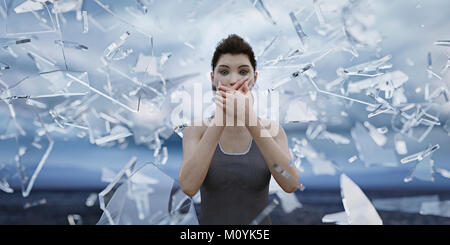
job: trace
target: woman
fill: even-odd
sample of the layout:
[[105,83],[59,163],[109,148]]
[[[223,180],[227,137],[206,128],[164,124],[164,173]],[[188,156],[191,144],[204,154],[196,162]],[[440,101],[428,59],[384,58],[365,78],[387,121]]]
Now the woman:
[[[285,192],[291,193],[301,186],[295,166],[290,165],[290,157],[287,137],[281,126],[275,121],[263,120],[257,117],[253,107],[253,99],[250,91],[257,81],[256,62],[251,46],[240,37],[233,34],[219,43],[212,58],[212,71],[210,75],[215,96],[216,112],[209,122],[204,122],[186,128],[183,137],[183,151],[182,162],[179,173],[179,182],[183,192],[190,196],[194,196],[200,188],[201,200],[201,213],[199,217],[199,224],[250,224],[268,204],[268,193],[271,174]],[[266,133],[272,128],[278,128],[277,132],[271,136]],[[261,224],[271,224],[270,218],[266,217]]]

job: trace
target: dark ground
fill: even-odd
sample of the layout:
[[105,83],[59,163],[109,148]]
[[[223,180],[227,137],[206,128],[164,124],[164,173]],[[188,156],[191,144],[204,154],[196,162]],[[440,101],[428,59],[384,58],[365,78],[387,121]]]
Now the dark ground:
[[[89,207],[85,206],[85,201],[89,194],[94,192],[98,193],[101,190],[63,191],[55,191],[33,190],[28,198],[22,198],[20,191],[10,194],[0,192],[0,224],[5,225],[21,225],[25,224],[36,225],[69,225],[67,217],[70,214],[77,214],[81,215],[84,224],[96,224],[102,214],[97,201],[93,207]],[[335,190],[309,190],[302,192],[297,191],[296,193],[303,207],[294,211],[288,215],[284,213],[279,205],[271,214],[272,225],[282,224],[295,225],[299,224],[312,225],[322,225],[321,219],[326,214],[343,211],[343,207],[339,189]],[[450,225],[450,218],[429,215],[425,215],[388,211],[383,211],[377,210],[385,225]],[[381,190],[369,191],[364,192],[370,199],[379,198],[426,195],[438,194],[441,200],[450,200],[450,190],[446,192],[416,191],[403,191]],[[43,197],[48,202],[45,204],[24,209],[24,203],[41,200]]]

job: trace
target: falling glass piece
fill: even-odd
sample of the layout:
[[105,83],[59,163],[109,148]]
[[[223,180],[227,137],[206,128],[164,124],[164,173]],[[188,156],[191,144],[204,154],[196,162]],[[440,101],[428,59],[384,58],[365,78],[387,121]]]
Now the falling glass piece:
[[1,4],[0,5],[0,14],[5,20],[7,17],[7,15]]
[[428,202],[422,203],[422,205],[420,209],[420,214],[425,215],[432,215],[446,217],[450,217],[450,200],[445,200],[447,201],[442,201]]
[[307,65],[302,65],[302,69],[295,72],[293,72],[290,76],[283,79],[280,80],[282,81],[278,81],[274,84],[272,86],[270,90],[272,90],[272,91],[284,84],[297,78],[302,74],[312,68],[314,66],[311,64],[305,64]]
[[404,178],[404,182],[409,182],[413,180],[413,179],[417,179],[425,181],[429,181],[433,182],[434,180],[434,176],[433,178],[434,172],[434,160],[431,159],[431,154],[417,162],[413,168],[408,176]]
[[286,112],[285,121],[286,123],[293,122],[303,122],[316,121],[318,120],[317,116],[319,114],[306,103],[300,100],[294,100],[290,102],[289,107],[288,107]]
[[102,182],[111,183],[116,175],[116,173],[110,169],[108,168],[103,167],[101,173],[101,180]]
[[99,0],[94,0],[95,2],[96,3],[107,12],[113,16],[115,18],[131,27],[140,33],[148,37],[152,37],[152,35],[151,35],[145,31],[139,28],[138,27],[127,20],[118,15],[112,11],[111,10],[108,6],[104,4]]
[[55,44],[60,44],[61,46],[61,42],[64,47],[69,48],[80,50],[88,50],[88,47],[84,45],[74,42],[66,41],[65,41],[55,40]]
[[295,194],[293,193],[286,193],[285,191],[281,190],[279,191],[277,191],[276,194],[280,199],[282,208],[285,213],[290,213],[294,211],[294,210],[298,208],[302,208],[302,205],[298,200]]
[[301,25],[300,24],[295,15],[294,12],[290,12],[289,15],[291,20],[293,24],[297,34],[300,40],[304,50],[306,50],[307,47],[306,40],[308,37],[304,32]]
[[252,225],[257,225],[261,224],[261,223],[266,217],[270,215],[270,214],[275,208],[275,207],[279,205],[279,203],[277,199],[273,199],[271,203],[270,202],[263,211],[249,224]]
[[[59,12],[54,10],[59,8],[58,7],[60,4],[60,2],[58,1],[55,2],[54,3],[54,7],[53,11],[55,16],[56,22],[56,26],[58,31],[59,39],[61,41],[65,39],[63,39],[61,27],[59,19]],[[66,71],[67,69],[68,71],[68,67],[65,52],[64,46],[62,42],[59,42],[61,49],[64,61]]]
[[249,1],[253,1],[253,6],[268,20],[274,25],[276,25],[276,23],[273,19],[270,13],[265,6],[263,0],[251,0]]
[[450,40],[437,40],[439,41],[435,41],[434,44],[435,45],[441,46],[445,46],[450,47]]
[[7,64],[0,61],[0,71],[3,70],[11,69],[9,68],[11,67]]
[[180,124],[182,125],[178,125],[173,128],[175,129],[173,129],[176,134],[179,135],[180,138],[183,138],[183,135],[184,129],[188,127],[188,125],[186,124]]
[[32,202],[28,202],[24,204],[23,208],[26,209],[37,206],[46,204],[47,202],[48,201],[44,198],[41,199],[37,201]]
[[349,161],[347,162],[352,163],[358,159],[359,158],[355,155],[351,157],[347,160]]
[[[366,79],[356,82],[350,83],[347,88],[348,93],[359,93],[363,90],[371,88],[377,88],[386,93],[387,90],[397,89],[405,83],[409,78],[406,74],[401,71],[392,71],[394,72],[389,72],[379,76],[372,78]],[[389,81],[387,85],[386,81]]]
[[321,93],[337,97],[351,101],[359,103],[373,107],[375,107],[375,105],[367,102],[352,98],[345,96],[330,92],[323,90],[320,89],[315,82],[309,75],[308,77],[309,81],[310,81],[316,90]]
[[64,76],[70,76],[74,77],[77,76],[81,77],[89,82],[86,72],[80,72],[56,70],[47,72],[42,72],[37,75],[27,76],[12,86],[6,91],[9,93],[14,95],[12,96],[8,96],[4,93],[0,93],[0,98],[18,99],[22,98],[25,99],[32,98],[30,99],[66,96],[78,96],[87,95],[89,91],[85,87],[71,81]]
[[395,148],[397,152],[400,155],[404,155],[408,153],[406,143],[401,135],[401,134],[396,133],[394,137],[395,144]]
[[313,173],[316,175],[336,175],[336,169],[340,169],[340,167],[331,161],[325,158],[325,154],[316,152],[314,148],[310,145],[306,139],[302,139],[301,141],[294,137],[292,139],[294,143],[294,147],[293,152],[297,154],[301,157],[305,157],[311,165],[313,169]]
[[85,204],[87,207],[91,207],[94,206],[94,205],[97,200],[98,194],[96,193],[91,193],[88,197],[85,202]]
[[57,1],[55,2],[59,2],[54,4],[54,7],[52,11],[54,13],[66,13],[72,11],[78,11],[81,9],[83,2],[83,0],[66,0],[64,1]]
[[378,132],[377,128],[376,128],[371,124],[368,121],[364,121],[364,125],[369,131],[369,133],[373,140],[377,145],[382,146],[387,142],[387,137],[384,135]]
[[450,171],[446,170],[447,169],[437,168],[435,171],[440,174],[444,177],[446,178],[450,178]]
[[431,93],[429,91],[429,84],[426,84],[425,86],[425,90],[424,94],[425,100],[432,102],[436,102],[437,99],[442,95],[443,95],[445,102],[449,102],[449,98],[450,96],[449,92],[447,88],[443,86],[441,86],[437,88]]
[[340,212],[327,214],[326,215],[322,217],[322,222],[325,223],[334,223],[338,225],[349,225],[348,217],[346,212],[344,211]]
[[[101,207],[104,212],[97,224],[131,224],[135,225],[144,224],[168,224],[191,225],[197,225],[198,223],[192,199],[184,194],[175,179],[163,172],[155,165],[151,163],[137,169],[125,175],[126,172],[134,162],[129,162],[115,178],[115,180],[103,191],[99,195]],[[158,180],[150,183],[139,181],[133,181],[137,173],[147,178]],[[108,195],[108,201],[105,206],[104,197]],[[116,185],[120,179],[124,179],[121,185]],[[111,193],[114,189],[114,193]]]
[[321,11],[320,6],[317,0],[313,0],[314,10],[320,25],[323,26],[325,25],[325,21]]
[[359,153],[359,158],[364,162],[366,167],[369,167],[373,164],[381,165],[389,167],[394,167],[398,165],[397,158],[393,149],[389,148],[385,149],[379,146],[373,139],[368,132],[361,123],[357,122],[351,131],[351,135],[355,143],[355,145]]
[[432,67],[432,59],[431,52],[428,52],[427,56],[427,60],[428,68],[431,69]]
[[[48,141],[48,146],[46,150],[42,156],[35,169],[30,178],[26,177],[27,178],[22,178],[22,193],[23,197],[25,197],[29,196],[35,181],[45,163],[46,163],[47,159],[53,148],[54,142],[53,138],[51,136],[48,131],[47,132],[46,125],[41,118],[37,112],[36,112],[33,107],[33,111],[36,116],[37,117],[41,127],[45,133],[46,137]],[[20,161],[16,161],[17,164],[20,164]]]
[[[410,104],[399,110],[392,118],[391,123],[394,130],[398,131],[402,134],[407,135],[412,138],[418,141],[418,142],[422,142],[425,137],[431,132],[432,128],[436,125],[440,125],[440,120],[435,116],[426,112],[432,106],[428,105],[424,107],[419,104]],[[419,136],[414,135],[414,129],[420,125],[424,125],[429,127]],[[414,111],[410,114],[406,113],[411,110]]]
[[81,33],[85,34],[88,33],[89,29],[89,23],[88,18],[87,11],[82,11],[83,28],[83,32]]
[[347,68],[343,69],[343,71],[345,75],[358,74],[366,74],[370,72],[377,72],[381,69],[385,69],[391,65],[388,65],[384,64],[392,58],[392,56],[391,55],[387,55],[379,59],[352,66]]
[[9,38],[0,38],[0,46],[4,48],[10,47],[14,45],[22,44],[31,42],[31,39],[27,38],[23,39]]
[[326,131],[325,131],[321,133],[319,137],[321,139],[327,139],[331,141],[335,144],[349,144],[351,140],[341,135],[333,133]]
[[158,162],[162,165],[165,165],[168,159],[168,151],[166,146],[165,145],[162,149],[162,153],[157,156],[157,158]]
[[351,225],[382,225],[382,221],[379,215],[374,207],[370,201],[361,189],[345,174],[341,174],[340,181],[342,201],[345,211],[348,217],[348,223]]
[[70,225],[81,225],[83,224],[82,217],[80,215],[76,214],[69,214],[67,217],[69,224]]
[[105,49],[103,53],[103,57],[107,60],[115,59],[113,58],[116,56],[120,56],[121,53],[126,53],[129,51],[125,51],[122,49],[122,45],[123,46],[130,35],[130,32],[126,31],[126,32],[122,34],[119,38],[119,39],[112,43]]
[[309,139],[313,139],[317,138],[317,136],[321,134],[325,129],[326,131],[326,125],[324,124],[320,124],[316,125],[312,124],[309,124],[307,129],[306,131],[306,135]]
[[136,5],[138,9],[143,13],[141,14],[147,14],[148,10],[147,6],[141,1],[143,0],[135,0]]
[[416,160],[421,161],[426,157],[430,155],[435,151],[440,148],[439,144],[437,144],[433,146],[429,145],[425,150],[411,155],[401,159],[400,162],[403,164]]
[[7,193],[13,193],[14,191],[10,186],[6,179],[7,178],[4,178],[0,179],[0,190],[1,190]]
[[101,145],[112,141],[123,139],[132,135],[133,135],[127,128],[120,125],[115,125],[111,130],[110,135],[109,135],[96,139],[95,142],[97,145]]
[[133,68],[133,72],[145,72],[150,75],[155,75],[155,76],[159,75],[158,66],[158,61],[156,57],[152,56],[146,56],[141,53],[139,56],[138,60],[135,67]]
[[47,1],[49,0],[26,0],[16,7],[14,8],[14,12],[19,14],[22,13],[36,11],[41,10],[45,7],[44,6],[51,4],[53,1],[54,0]]
[[392,211],[399,211],[409,213],[419,213],[422,203],[426,202],[430,202],[439,201],[439,195],[427,195],[423,196],[401,197],[392,198],[372,199],[372,203],[377,210]]
[[126,109],[132,112],[137,112],[137,110],[135,110],[122,103],[119,101],[92,87],[87,83],[84,81],[68,73],[66,73],[66,76],[75,81],[81,84],[98,94],[104,97]]

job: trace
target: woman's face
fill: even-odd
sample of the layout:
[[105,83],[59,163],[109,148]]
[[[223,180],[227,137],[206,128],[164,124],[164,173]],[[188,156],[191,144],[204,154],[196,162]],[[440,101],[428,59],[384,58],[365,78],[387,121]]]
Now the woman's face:
[[211,71],[211,80],[216,89],[219,85],[219,80],[222,86],[231,87],[238,81],[246,77],[250,77],[250,80],[248,81],[248,85],[250,89],[253,87],[256,82],[257,76],[257,72],[254,71],[252,66],[246,54],[238,54],[234,55],[230,54],[223,54],[219,59],[213,73]]

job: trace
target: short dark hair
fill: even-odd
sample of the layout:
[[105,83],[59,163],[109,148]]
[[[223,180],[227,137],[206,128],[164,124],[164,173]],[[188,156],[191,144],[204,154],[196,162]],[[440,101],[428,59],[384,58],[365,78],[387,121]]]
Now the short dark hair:
[[[211,63],[213,72],[216,65],[222,54],[243,54],[247,55],[252,66],[255,72],[256,68],[256,61],[254,53],[251,46],[242,38],[235,34],[231,34],[226,38],[221,40],[216,47]],[[213,85],[213,91],[215,88]]]

